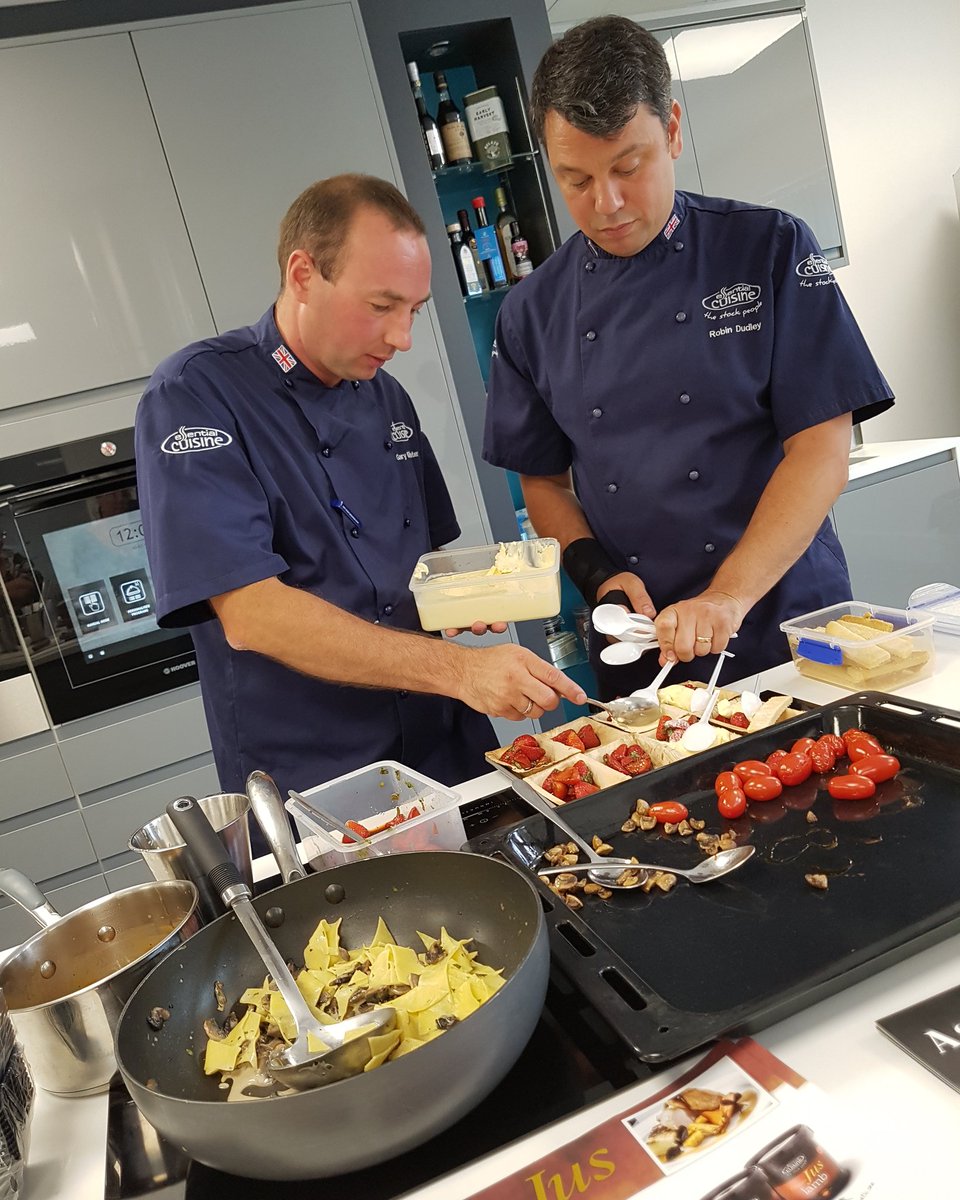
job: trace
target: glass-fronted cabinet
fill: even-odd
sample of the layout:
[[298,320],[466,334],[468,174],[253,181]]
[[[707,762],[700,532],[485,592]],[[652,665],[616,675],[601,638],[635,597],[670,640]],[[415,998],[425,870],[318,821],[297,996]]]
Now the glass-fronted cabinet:
[[[493,538],[504,541],[532,535],[517,477],[483,463],[481,458],[487,379],[497,314],[504,298],[572,232],[527,121],[528,80],[552,37],[544,8],[517,0],[486,3],[480,20],[477,5],[460,0],[358,1],[407,196],[427,221],[432,256],[434,309],[439,322]],[[584,604],[568,580],[563,579],[561,616],[551,621],[518,623],[517,638],[542,657],[550,657],[591,693],[593,682],[583,646]]]

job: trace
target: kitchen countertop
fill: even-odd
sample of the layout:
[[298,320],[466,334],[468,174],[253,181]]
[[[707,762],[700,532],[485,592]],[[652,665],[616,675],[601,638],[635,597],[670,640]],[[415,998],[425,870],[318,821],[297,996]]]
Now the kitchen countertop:
[[960,445],[960,437],[953,438],[919,439],[885,442],[866,443],[852,452],[850,457],[849,480],[853,482],[895,467],[899,467],[944,451],[956,451]]
[[[960,983],[960,937],[955,935],[759,1033],[756,1039],[783,1061],[828,1093],[858,1127],[866,1160],[881,1183],[871,1194],[872,1200],[915,1200],[919,1197],[915,1143],[907,1134],[912,1123],[934,1121],[939,1113],[949,1123],[957,1114],[958,1096],[875,1029],[875,1019]],[[25,1187],[27,1200],[102,1200],[107,1109],[107,1095],[77,1099],[60,1098],[38,1091]],[[623,1092],[411,1194],[419,1200],[457,1200],[472,1194],[629,1104],[631,1093],[645,1088],[643,1084]],[[902,689],[902,696],[941,707],[960,709],[960,639],[937,634],[937,671],[933,677]],[[783,665],[741,685],[779,691],[820,705],[842,697],[842,691],[799,676],[791,665]],[[955,1195],[955,1169],[949,1152],[925,1154],[923,1196]],[[501,789],[504,777],[493,771],[459,788],[466,801]],[[929,442],[934,452],[945,447],[939,442]]]

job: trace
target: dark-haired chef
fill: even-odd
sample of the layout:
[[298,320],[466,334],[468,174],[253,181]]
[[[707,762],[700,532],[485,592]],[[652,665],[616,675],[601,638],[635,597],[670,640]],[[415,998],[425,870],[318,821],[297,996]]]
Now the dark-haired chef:
[[257,324],[188,346],[158,366],[139,404],[136,423],[137,469],[146,540],[161,626],[189,626],[196,648],[204,704],[222,789],[240,792],[251,769],[270,771],[282,791],[307,788],[380,759],[395,759],[449,785],[483,771],[483,753],[497,743],[486,714],[515,719],[539,716],[565,696],[580,704],[583,692],[558,670],[515,643],[476,649],[422,634],[408,583],[419,556],[460,535],[441,472],[408,394],[383,368],[396,352],[410,348],[413,318],[429,297],[430,259],[421,219],[392,184],[372,177],[346,174],[312,185],[293,203],[281,226],[279,253],[282,293]]
[[[608,599],[655,617],[662,660],[690,662],[689,677],[703,678],[734,632],[726,677],[751,676],[788,656],[780,621],[851,597],[846,561],[827,513],[846,483],[852,420],[861,422],[891,406],[892,392],[878,369],[812,233],[802,221],[779,210],[675,191],[674,164],[682,149],[681,110],[672,99],[669,67],[659,40],[625,17],[600,17],[569,30],[546,52],[533,78],[532,119],[578,232],[508,296],[499,313],[490,377],[484,457],[520,474],[528,513],[538,534],[560,540],[565,568],[590,605]],[[653,653],[631,667],[605,667],[594,644],[591,655],[604,699],[648,683],[658,664]]]

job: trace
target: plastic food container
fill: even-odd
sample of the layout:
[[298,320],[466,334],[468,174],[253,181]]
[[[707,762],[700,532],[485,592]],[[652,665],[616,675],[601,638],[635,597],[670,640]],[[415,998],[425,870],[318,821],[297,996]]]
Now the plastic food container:
[[939,632],[960,636],[960,589],[953,585],[944,583],[931,583],[915,589],[909,598],[907,604],[907,611],[921,616],[934,616],[934,629]]
[[546,538],[432,552],[419,558],[409,585],[414,596],[423,629],[429,631],[451,628],[467,628],[477,621],[485,623],[540,619],[556,615],[561,608],[559,575],[560,557],[559,543],[553,538]]
[[786,634],[795,666],[800,674],[849,690],[875,689],[885,690],[926,677],[933,673],[935,662],[933,634],[934,615],[850,601],[813,612],[781,624],[780,629]]
[[317,804],[341,822],[352,820],[369,826],[382,824],[395,815],[398,807],[404,815],[414,807],[421,813],[371,837],[368,843],[346,843],[338,831],[329,830],[326,823],[313,807],[290,797],[284,805],[294,818],[309,866],[319,870],[373,857],[396,853],[436,850],[458,850],[466,839],[459,804],[459,794],[397,762],[383,760],[301,793],[306,801],[315,798]]

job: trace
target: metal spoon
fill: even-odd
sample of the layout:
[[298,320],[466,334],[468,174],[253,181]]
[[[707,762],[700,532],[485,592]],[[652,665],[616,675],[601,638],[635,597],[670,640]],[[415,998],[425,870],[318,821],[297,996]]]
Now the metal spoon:
[[[755,849],[751,844],[726,850],[707,858],[690,869],[644,863],[638,864],[634,869],[668,872],[685,878],[690,882],[696,884],[712,882],[744,865],[754,855]],[[603,866],[587,863],[577,864],[567,867],[551,867],[539,870],[538,875],[552,876],[566,872],[580,873],[586,871],[592,881],[604,887],[631,889],[637,885],[616,884],[616,880],[625,868],[621,866],[608,866],[611,862],[616,863],[623,861],[604,859]]]
[[[397,1017],[395,1008],[385,1006],[331,1025],[323,1025],[310,1010],[282,956],[268,933],[251,901],[251,890],[244,882],[199,805],[191,797],[182,797],[167,804],[167,813],[183,840],[191,849],[224,905],[232,909],[256,949],[292,1016],[297,1031],[293,1044],[270,1054],[267,1061],[267,1070],[279,1082],[297,1090],[309,1089],[361,1073],[373,1055],[369,1037],[385,1033],[395,1027]],[[346,1041],[351,1032],[357,1035]]]

